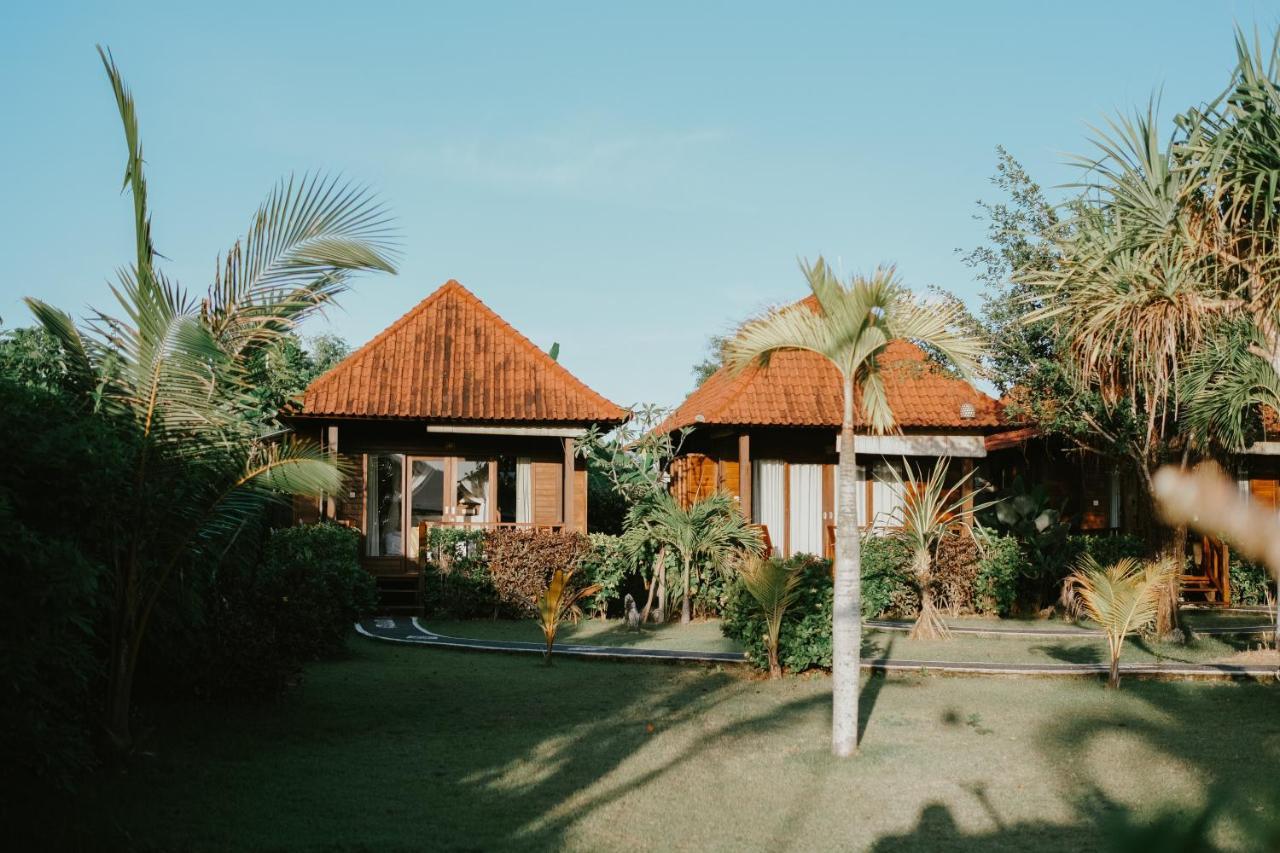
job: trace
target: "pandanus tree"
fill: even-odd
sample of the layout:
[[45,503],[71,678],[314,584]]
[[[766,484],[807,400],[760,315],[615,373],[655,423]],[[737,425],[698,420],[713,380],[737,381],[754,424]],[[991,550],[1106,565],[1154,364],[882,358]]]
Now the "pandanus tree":
[[344,475],[335,460],[313,443],[295,439],[269,440],[245,370],[250,353],[270,346],[344,291],[355,271],[393,271],[394,249],[385,213],[365,191],[334,181],[314,178],[280,183],[255,215],[247,236],[228,253],[206,294],[198,299],[163,274],[156,264],[135,103],[110,55],[99,49],[123,122],[127,151],[124,185],[132,197],[136,257],[112,288],[118,310],[96,312],[80,327],[69,315],[36,299],[26,300],[43,327],[60,342],[69,369],[68,385],[79,394],[90,416],[110,418],[131,436],[129,502],[95,509],[115,516],[109,675],[104,724],[111,743],[120,750],[131,747],[130,711],[134,676],[147,627],[170,578],[179,570],[210,567],[243,529],[258,519],[265,504],[282,496],[332,494],[340,489]]
[[660,550],[672,553],[681,561],[681,622],[687,624],[692,620],[692,588],[695,568],[705,563],[726,576],[731,572],[733,559],[745,555],[758,554],[763,548],[762,536],[743,515],[733,498],[721,491],[685,506],[667,491],[654,494],[638,507],[623,540],[642,539],[656,543]]
[[[1221,451],[1240,452],[1260,430],[1262,409],[1280,404],[1280,154],[1280,50],[1274,42],[1267,52],[1237,32],[1237,62],[1227,87],[1215,100],[1179,115],[1168,137],[1160,132],[1154,108],[1117,120],[1095,135],[1096,155],[1082,158],[1084,194],[1070,206],[1067,222],[1054,248],[1060,259],[1055,269],[1026,271],[1042,306],[1030,318],[1055,322],[1066,361],[1079,391],[1099,395],[1109,410],[1127,412],[1130,428],[1100,423],[1090,426],[1136,469],[1153,511],[1154,471],[1169,462],[1186,470],[1199,459]],[[1177,624],[1177,576],[1175,572],[1161,599],[1157,633],[1170,632]],[[1183,560],[1186,526],[1178,523],[1159,545],[1168,558]]]
[[870,432],[885,433],[896,428],[881,369],[885,349],[891,341],[904,340],[922,344],[967,374],[973,372],[982,347],[977,340],[960,330],[962,315],[958,304],[927,305],[912,298],[892,269],[879,269],[867,277],[855,276],[846,286],[821,259],[802,268],[817,304],[816,309],[802,303],[775,310],[746,323],[725,346],[726,364],[739,371],[757,365],[765,370],[773,353],[789,350],[811,351],[828,360],[837,369],[843,401],[837,474],[838,501],[833,616],[833,754],[846,757],[856,752],[858,733],[858,687],[861,641],[859,532],[857,526],[855,428],[859,423]]
[[900,529],[899,533],[912,551],[912,571],[920,597],[919,613],[910,633],[911,639],[945,639],[950,637],[950,632],[940,615],[935,598],[937,551],[944,536],[950,531],[969,532],[972,514],[991,506],[991,502],[970,506],[972,494],[965,488],[975,474],[974,470],[962,475],[950,486],[946,482],[950,459],[940,458],[927,478],[923,478],[904,460],[905,476],[892,467],[893,480],[903,496],[901,505],[893,510],[892,517]]

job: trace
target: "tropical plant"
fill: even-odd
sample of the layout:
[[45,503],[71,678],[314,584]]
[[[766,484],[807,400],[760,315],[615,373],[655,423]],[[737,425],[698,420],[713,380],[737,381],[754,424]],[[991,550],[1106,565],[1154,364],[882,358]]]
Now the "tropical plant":
[[1087,554],[1079,562],[1075,571],[1068,577],[1063,589],[1063,603],[1073,616],[1086,616],[1098,624],[1106,635],[1110,659],[1108,686],[1116,689],[1120,685],[1119,662],[1125,637],[1131,632],[1141,632],[1151,628],[1156,619],[1161,591],[1179,569],[1176,563],[1168,559],[1146,562],[1127,557],[1104,567]]
[[544,635],[546,646],[544,653],[544,663],[549,666],[552,661],[552,652],[559,624],[567,618],[576,618],[578,602],[597,593],[601,588],[599,584],[592,584],[574,589],[571,584],[576,569],[555,569],[546,590],[535,600],[539,622]]
[[957,528],[971,530],[968,514],[991,506],[991,501],[971,507],[972,493],[964,487],[972,479],[974,471],[963,474],[949,487],[946,480],[950,460],[944,456],[938,460],[928,478],[922,481],[918,473],[903,459],[903,466],[908,475],[905,479],[895,466],[890,466],[895,484],[903,496],[902,504],[893,513],[900,530],[899,535],[907,542],[912,552],[912,570],[920,597],[919,611],[910,635],[914,639],[944,639],[950,637],[950,632],[940,616],[935,599],[935,564],[939,545],[947,532]]
[[622,521],[622,533],[627,556],[633,563],[650,562],[647,599],[641,614],[641,624],[647,623],[655,607],[662,621],[669,615],[667,607],[666,548],[645,534],[651,526],[649,517],[670,483],[669,469],[692,428],[682,428],[674,432],[658,429],[670,410],[654,404],[633,407],[630,419],[607,434],[593,425],[577,444],[577,453],[587,460],[590,479],[601,479],[608,483],[612,491],[627,505]]
[[817,306],[801,303],[770,312],[745,324],[725,347],[725,363],[735,370],[744,370],[754,364],[766,369],[771,356],[781,350],[803,350],[817,353],[835,365],[842,383],[843,407],[837,474],[838,499],[833,626],[834,657],[832,746],[835,756],[850,756],[856,751],[858,735],[857,699],[861,645],[859,540],[856,511],[855,411],[865,428],[883,434],[895,426],[880,368],[884,350],[891,341],[902,339],[924,344],[968,374],[974,370],[982,348],[976,340],[955,328],[963,320],[955,306],[930,306],[911,298],[892,269],[879,269],[869,277],[854,277],[846,287],[821,258],[815,264],[802,266]]
[[332,493],[340,490],[344,472],[316,445],[296,440],[265,441],[244,368],[250,354],[274,343],[345,290],[354,271],[394,271],[386,215],[364,190],[317,177],[280,183],[257,212],[247,237],[231,249],[204,298],[197,299],[166,277],[156,265],[135,105],[110,54],[99,49],[121,115],[127,148],[125,186],[132,195],[136,257],[112,288],[120,313],[95,312],[91,321],[78,328],[69,315],[33,298],[26,301],[46,331],[57,339],[66,359],[68,388],[94,416],[113,419],[135,434],[134,450],[128,463],[131,500],[99,508],[118,517],[118,534],[114,541],[109,671],[105,726],[112,742],[124,750],[131,745],[130,706],[139,652],[154,609],[172,574],[185,567],[209,566],[266,503],[283,495]]
[[684,506],[668,492],[658,492],[640,504],[634,521],[623,537],[633,551],[646,541],[654,542],[679,558],[681,566],[680,585],[682,624],[692,620],[692,589],[694,568],[706,565],[726,576],[731,573],[733,559],[744,554],[757,554],[763,549],[761,534],[744,516],[731,496],[722,491]]
[[771,678],[780,678],[782,674],[779,658],[779,640],[783,617],[796,598],[798,585],[801,578],[799,566],[792,566],[777,558],[753,555],[743,559],[738,571],[744,586],[756,603],[766,626],[766,644]]

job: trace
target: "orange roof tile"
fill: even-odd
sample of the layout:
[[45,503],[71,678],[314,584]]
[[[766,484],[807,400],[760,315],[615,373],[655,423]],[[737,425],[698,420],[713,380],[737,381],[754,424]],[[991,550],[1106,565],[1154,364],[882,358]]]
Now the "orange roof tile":
[[361,348],[314,381],[304,392],[295,415],[426,419],[466,422],[618,423],[627,418],[627,412],[591,389],[521,334],[458,282],[450,280]]
[[[835,367],[820,355],[806,351],[780,351],[773,356],[767,368],[753,366],[735,375],[724,367],[706,380],[657,429],[665,432],[698,423],[749,426],[806,426],[839,427],[842,419],[842,394],[840,377]],[[956,428],[987,429],[1002,425],[999,403],[961,379],[955,378],[928,360],[919,346],[897,340],[886,346],[881,362],[889,403],[901,428]],[[962,417],[962,406],[967,403],[973,407],[973,418]]]

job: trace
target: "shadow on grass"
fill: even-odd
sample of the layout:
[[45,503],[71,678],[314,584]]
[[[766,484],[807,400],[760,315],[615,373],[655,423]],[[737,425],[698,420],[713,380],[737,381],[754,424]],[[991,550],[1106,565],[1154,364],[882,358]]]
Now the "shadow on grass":
[[1095,664],[1104,662],[1106,658],[1103,648],[1096,644],[1065,643],[1058,643],[1037,645],[1029,647],[1030,651],[1042,653],[1055,660],[1066,663],[1079,664]]

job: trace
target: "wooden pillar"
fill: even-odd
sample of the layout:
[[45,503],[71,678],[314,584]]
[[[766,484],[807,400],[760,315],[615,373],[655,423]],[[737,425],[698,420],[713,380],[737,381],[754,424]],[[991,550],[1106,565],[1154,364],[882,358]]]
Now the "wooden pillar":
[[564,456],[563,469],[562,504],[562,522],[565,530],[572,529],[574,522],[574,497],[575,443],[573,438],[567,437],[563,439]]
[[739,494],[740,507],[743,514],[749,521],[753,521],[752,494],[752,471],[750,455],[750,438],[748,433],[744,432],[738,436]]
[[973,511],[974,507],[974,486],[972,474],[974,470],[974,461],[970,458],[964,458],[961,463],[962,467],[962,476],[966,477],[963,490],[964,497],[963,512],[967,521],[972,522]]
[[[336,464],[338,451],[338,435],[339,431],[337,425],[329,425],[326,429],[326,451]],[[336,519],[336,495],[329,494],[322,497],[321,510],[321,519],[332,521]]]

